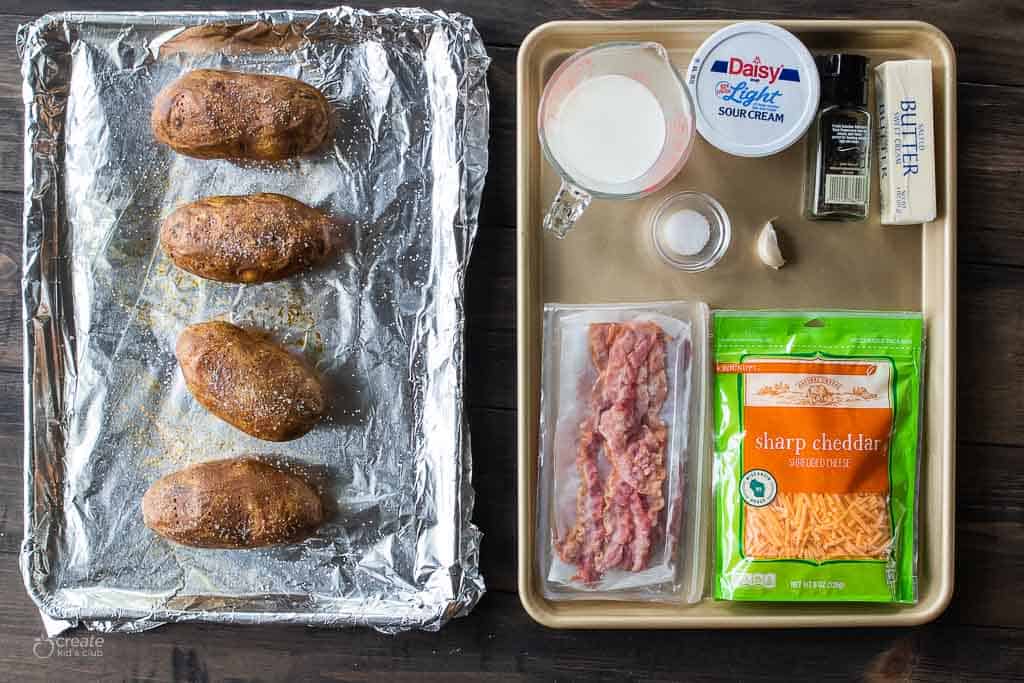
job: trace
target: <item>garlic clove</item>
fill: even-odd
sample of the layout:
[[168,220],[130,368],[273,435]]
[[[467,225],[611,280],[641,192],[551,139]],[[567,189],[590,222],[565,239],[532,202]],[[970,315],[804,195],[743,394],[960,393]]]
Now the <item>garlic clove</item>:
[[778,241],[778,237],[771,220],[768,220],[761,230],[757,242],[757,251],[760,258],[764,264],[777,270],[783,266],[786,262],[781,252]]

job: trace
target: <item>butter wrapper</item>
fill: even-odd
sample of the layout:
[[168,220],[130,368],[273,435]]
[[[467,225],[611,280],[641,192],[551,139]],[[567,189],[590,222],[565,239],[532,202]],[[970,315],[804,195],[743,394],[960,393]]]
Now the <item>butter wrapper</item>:
[[932,83],[932,69],[930,60],[887,61],[876,67],[875,74],[878,117],[880,191],[881,195],[881,224],[886,225],[903,225],[924,223],[934,220],[936,214],[935,160]]

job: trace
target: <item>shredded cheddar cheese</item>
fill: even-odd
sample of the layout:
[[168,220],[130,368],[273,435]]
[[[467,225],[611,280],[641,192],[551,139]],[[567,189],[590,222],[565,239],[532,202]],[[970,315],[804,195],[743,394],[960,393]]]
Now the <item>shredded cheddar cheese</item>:
[[745,505],[744,554],[753,559],[801,559],[817,561],[844,559],[878,559],[888,556],[892,538],[887,496],[876,494],[779,493],[773,502],[761,508]]

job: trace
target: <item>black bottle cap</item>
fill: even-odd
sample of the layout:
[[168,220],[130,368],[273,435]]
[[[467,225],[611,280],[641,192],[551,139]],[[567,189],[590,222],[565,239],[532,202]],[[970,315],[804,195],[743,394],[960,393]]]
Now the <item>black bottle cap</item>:
[[862,55],[840,53],[816,56],[821,85],[821,106],[831,105],[852,106],[866,108],[868,100],[867,81],[868,59]]

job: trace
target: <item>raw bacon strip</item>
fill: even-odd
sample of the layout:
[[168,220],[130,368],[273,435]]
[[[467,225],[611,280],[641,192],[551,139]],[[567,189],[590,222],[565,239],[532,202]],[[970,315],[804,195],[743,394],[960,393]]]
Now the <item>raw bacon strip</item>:
[[[595,583],[606,570],[617,568],[640,572],[650,561],[659,514],[664,505],[663,484],[666,474],[664,461],[668,430],[659,416],[667,396],[665,335],[653,322],[592,324],[589,331],[590,356],[599,375],[591,391],[590,415],[581,423],[576,465],[581,479],[577,500],[577,521],[571,532],[556,546],[562,559],[577,565],[577,578],[587,583]],[[613,467],[606,486],[602,489],[597,463],[602,451]]]
[[632,548],[632,563],[629,569],[635,572],[645,569],[649,561],[653,545],[653,539],[654,533],[653,529],[657,516],[655,512],[653,518],[646,508],[643,498],[640,494],[634,491],[630,498],[630,511],[634,527],[634,540]]
[[597,464],[600,447],[600,438],[594,431],[589,419],[581,423],[581,434],[579,448],[577,452],[577,467],[581,480],[577,498],[577,520],[575,526],[557,548],[563,561],[577,564],[578,570],[576,578],[587,583],[596,582],[600,577],[597,567],[604,550],[604,520],[605,502]]
[[596,323],[590,325],[588,334],[592,361],[599,374],[603,373],[607,363],[609,350],[612,340],[610,336],[617,325],[612,323]]
[[603,566],[607,568],[620,567],[637,571],[647,565],[652,545],[653,528],[663,504],[662,485],[666,475],[664,467],[665,429],[659,416],[667,393],[664,338],[660,328],[650,323],[631,325],[611,325],[597,337],[611,344],[606,352],[594,355],[608,360],[601,370],[600,383],[603,387],[601,406],[606,408],[599,418],[599,429],[607,445],[605,456],[612,462],[614,473],[606,492],[605,528],[611,539]]
[[605,518],[605,525],[608,532],[604,555],[598,567],[601,572],[617,568],[633,571],[639,571],[647,567],[653,546],[654,528],[657,514],[651,515],[644,502],[644,497],[626,483],[616,480],[614,473],[610,479]]
[[[600,377],[591,390],[590,407],[590,416],[581,423],[576,463],[581,482],[577,494],[577,518],[574,527],[561,542],[556,542],[556,549],[563,561],[577,565],[578,570],[575,578],[587,583],[598,582],[602,570],[598,569],[604,555],[605,539],[604,519],[606,504],[597,463],[602,447],[601,438],[595,429],[593,417],[602,385]],[[588,333],[592,359],[599,373],[606,363],[609,343],[607,337],[614,325],[591,325]]]
[[648,400],[645,423],[654,427],[664,427],[664,423],[660,417],[660,411],[667,397],[668,387],[666,368],[666,360],[667,352],[663,338],[661,343],[655,344],[648,355],[644,385]]
[[[614,406],[614,398],[627,399],[629,387],[620,385],[608,386],[606,370],[612,347],[622,330],[620,324],[591,324],[590,331],[591,357],[599,375],[594,387],[593,409],[601,434],[624,434],[627,430],[622,423],[630,421],[633,416]],[[598,568],[602,572],[623,566],[633,537],[632,521],[628,513],[629,486],[620,489],[614,468],[607,484],[607,493],[603,494],[605,502],[604,525],[606,545]]]
[[[601,407],[607,406],[598,418],[598,428],[606,443],[606,455],[613,465],[615,483],[606,487],[605,531],[611,537],[630,544],[629,548],[620,550],[617,544],[606,550],[607,557],[602,565],[608,568],[622,565],[634,571],[646,566],[653,543],[653,530],[664,501],[662,489],[666,473],[664,462],[667,431],[659,415],[667,395],[664,334],[660,328],[650,322],[615,326],[599,337],[610,342],[606,363],[598,382],[603,385]],[[636,498],[626,497],[623,487],[632,492]]]
[[651,498],[650,508],[660,510],[664,505],[662,490],[666,472],[664,465],[664,457],[666,438],[666,431],[663,427],[656,431],[642,424],[635,437],[623,451],[611,451],[608,456],[622,480],[640,493]]
[[633,529],[632,520],[629,514],[629,504],[632,491],[626,484],[615,485],[613,474],[611,486],[612,491],[606,498],[607,503],[605,519],[605,529],[607,534],[605,551],[598,568],[602,572],[625,565],[630,563]]

